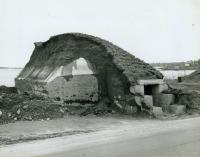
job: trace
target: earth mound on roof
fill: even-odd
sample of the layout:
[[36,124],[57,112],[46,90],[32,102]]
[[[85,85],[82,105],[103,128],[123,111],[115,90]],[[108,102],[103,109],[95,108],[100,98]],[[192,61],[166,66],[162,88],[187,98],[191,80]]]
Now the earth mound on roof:
[[81,56],[89,60],[93,65],[94,63],[96,67],[105,68],[105,66],[101,66],[104,58],[110,58],[111,61],[122,74],[131,85],[135,84],[137,79],[162,79],[163,75],[158,71],[148,64],[137,58],[131,54],[117,46],[108,41],[89,35],[78,33],[69,33],[58,35],[51,37],[48,41],[35,43],[35,49],[28,63],[18,77],[19,78],[32,79],[37,80],[44,81],[57,66],[65,65],[78,58],[80,55],[75,48],[80,48],[82,52]]

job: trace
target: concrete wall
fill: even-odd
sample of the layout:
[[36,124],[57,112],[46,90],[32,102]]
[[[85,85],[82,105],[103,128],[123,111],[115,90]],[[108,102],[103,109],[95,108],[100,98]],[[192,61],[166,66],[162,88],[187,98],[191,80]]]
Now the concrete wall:
[[[140,105],[142,101],[148,106],[158,106],[160,107],[171,104],[174,100],[172,99],[174,99],[173,95],[166,95],[162,94],[162,90],[163,91],[169,88],[168,87],[166,83],[161,79],[155,79],[151,80],[138,80],[138,84],[130,87],[130,92],[135,95],[139,95],[136,100],[137,104]],[[152,89],[151,90],[152,95],[145,95],[145,85],[150,85]]]
[[93,75],[74,75],[69,76],[64,76],[58,77],[49,83],[48,82],[47,89],[50,97],[56,98],[58,97],[65,100],[72,101],[98,101],[98,82],[97,78]]
[[144,85],[134,85],[136,86],[131,86],[130,88],[130,92],[133,94],[137,94],[144,95]]
[[114,68],[109,67],[111,68],[107,69],[107,83],[108,97],[115,103],[116,103],[121,106],[121,109],[123,109],[123,111],[126,105],[126,96],[128,89],[126,89],[127,87],[125,82],[127,82],[122,79],[124,79],[121,75],[119,71],[117,71],[117,69],[113,67]]
[[42,82],[30,80],[24,79],[16,79],[15,81],[15,85],[17,88],[18,92],[26,92],[35,94],[44,96],[48,96],[48,92],[46,87],[47,85],[47,83],[46,82]]
[[163,107],[171,105],[175,102],[175,96],[172,94],[167,94],[159,93],[155,95],[154,96],[154,105],[159,107]]

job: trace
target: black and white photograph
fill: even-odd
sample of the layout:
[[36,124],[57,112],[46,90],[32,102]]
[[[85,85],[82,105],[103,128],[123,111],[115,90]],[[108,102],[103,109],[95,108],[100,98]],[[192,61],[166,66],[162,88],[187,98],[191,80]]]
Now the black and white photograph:
[[200,0],[0,0],[0,157],[200,157]]

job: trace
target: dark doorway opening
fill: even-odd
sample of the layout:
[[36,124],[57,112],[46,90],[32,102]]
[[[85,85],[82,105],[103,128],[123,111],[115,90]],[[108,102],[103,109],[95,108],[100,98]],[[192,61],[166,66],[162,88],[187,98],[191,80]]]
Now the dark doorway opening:
[[151,85],[144,85],[144,95],[152,95],[153,93],[153,86]]
[[144,85],[144,95],[153,95],[157,93],[157,89],[159,89],[157,87],[159,86],[157,85]]

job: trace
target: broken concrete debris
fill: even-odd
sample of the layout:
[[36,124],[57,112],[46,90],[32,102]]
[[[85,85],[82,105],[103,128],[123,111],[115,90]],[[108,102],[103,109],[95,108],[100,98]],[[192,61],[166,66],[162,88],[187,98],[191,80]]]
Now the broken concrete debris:
[[187,92],[183,92],[179,94],[178,95],[178,104],[181,104],[185,106],[189,109],[195,109],[200,110],[200,92],[198,91],[191,91]]
[[161,118],[163,115],[163,111],[161,107],[153,107],[152,113],[155,118]]
[[21,111],[20,110],[19,108],[17,111],[18,116],[19,115]]
[[175,105],[170,105],[169,108],[169,112],[176,115],[182,115],[186,113],[186,106],[182,105],[177,105],[173,104]]

